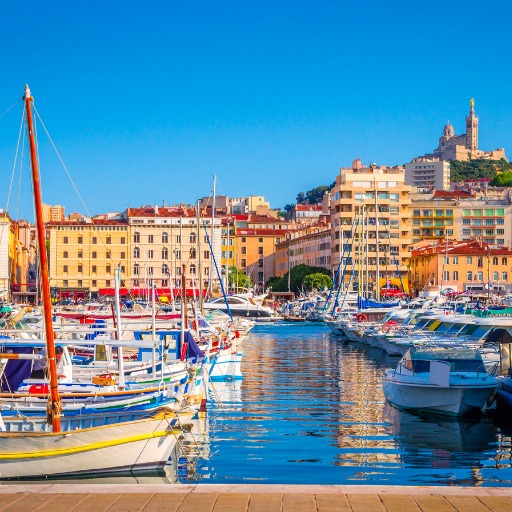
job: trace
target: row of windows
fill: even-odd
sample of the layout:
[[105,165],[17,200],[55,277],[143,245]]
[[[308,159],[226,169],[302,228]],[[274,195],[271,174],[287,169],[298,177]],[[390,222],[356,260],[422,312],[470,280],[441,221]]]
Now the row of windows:
[[[161,259],[165,260],[169,259],[169,251],[167,248],[163,248],[161,252]],[[175,259],[181,259],[181,251],[177,249],[171,250],[171,256],[174,255]],[[141,253],[140,248],[136,247],[133,252],[134,259],[137,259],[141,257]],[[191,248],[189,252],[189,257],[195,260],[197,256],[197,252],[195,248]],[[145,253],[145,258],[150,259],[154,258],[154,250],[147,250]],[[204,251],[203,256],[206,260],[210,258],[210,251]]]
[[500,225],[504,225],[504,219],[500,218],[497,218],[499,219],[463,219],[463,225],[464,225],[483,226],[484,224],[484,220],[485,220],[485,225],[488,226],[493,226],[496,224]]
[[431,210],[423,210],[423,215],[421,214],[421,210],[413,210],[413,215],[414,217],[418,217],[422,216],[427,217],[437,216],[440,217],[445,216],[449,217],[453,216],[453,209],[442,210],[438,210],[436,209],[435,211]]
[[504,216],[504,210],[503,208],[499,208],[497,209],[464,209],[463,212],[463,216]]
[[[133,268],[133,275],[141,275],[141,270],[145,271],[149,276],[154,275],[153,267],[146,267],[143,269],[136,263]],[[170,271],[168,265],[162,264],[161,271],[162,275],[170,275]],[[189,267],[189,273],[195,276],[196,272],[196,267],[193,263]],[[205,276],[209,275],[209,267],[203,267],[203,273]],[[176,267],[175,271],[175,275],[181,275],[181,267]]]
[[58,226],[56,229],[66,231],[78,231],[86,229],[88,230],[92,228],[95,231],[126,231],[128,226],[93,226],[89,225],[87,226]]
[[[79,273],[83,273],[83,266],[82,264],[78,264],[77,268],[77,272]],[[91,273],[93,274],[97,273],[97,266],[92,264],[91,269]],[[111,265],[106,265],[105,269],[105,273],[110,274],[111,272]],[[64,265],[63,268],[63,273],[68,273],[69,269],[68,265]],[[124,273],[126,267],[122,266],[121,267],[121,272]]]
[[[107,244],[111,244],[112,242],[112,238],[111,236],[107,236],[105,240],[106,245]],[[63,241],[64,245],[69,243],[69,239],[66,235],[64,238],[63,236]],[[120,244],[124,245],[126,242],[126,238],[121,236],[120,240]],[[83,236],[79,235],[81,236],[78,236],[78,244],[83,244]],[[91,239],[91,243],[93,244],[97,244],[97,237],[92,237]]]
[[[450,264],[450,262],[455,265],[459,264],[459,257],[443,257],[443,264]],[[483,268],[484,264],[484,257],[476,257],[477,268]],[[496,257],[492,257],[492,265],[499,265],[500,258]],[[466,264],[472,265],[475,258],[469,256],[466,259]],[[504,256],[501,260],[501,265],[508,265],[508,259]]]
[[[77,256],[78,260],[83,258],[83,252],[82,250],[78,250]],[[91,258],[93,259],[97,259],[98,255],[99,254],[95,251],[94,250],[91,254]],[[112,258],[111,251],[106,251],[106,258],[108,259]],[[64,251],[63,254],[63,258],[69,258],[69,254],[68,251]],[[120,256],[121,259],[126,259],[126,253],[121,251]]]
[[[467,271],[466,280],[469,281],[484,281],[484,272],[481,271],[477,272]],[[495,282],[500,281],[500,275],[498,271],[494,271],[492,274],[492,281]],[[501,272],[501,281],[508,281],[508,272]],[[453,279],[458,281],[458,273],[456,270],[453,274]],[[445,274],[445,279],[449,281],[449,273],[448,270]]]
[[[484,229],[486,230],[478,229],[473,229],[473,235],[476,236],[482,236],[482,234],[485,234],[485,236],[494,236],[495,232],[494,229]],[[471,234],[471,230],[469,229],[463,229],[462,232],[463,235],[469,235]],[[496,232],[497,235],[504,235],[504,229],[497,229]]]

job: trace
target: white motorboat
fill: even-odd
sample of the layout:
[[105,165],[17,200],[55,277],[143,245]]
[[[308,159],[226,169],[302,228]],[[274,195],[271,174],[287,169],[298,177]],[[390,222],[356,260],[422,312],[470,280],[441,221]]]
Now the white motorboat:
[[386,399],[393,405],[399,408],[458,416],[482,409],[488,400],[496,391],[498,384],[496,378],[487,372],[481,355],[478,349],[460,348],[428,347],[428,348],[411,348],[400,361],[396,369],[386,371],[382,379],[383,388]]
[[[254,318],[260,321],[272,321],[275,317],[271,309],[257,304],[251,299],[246,299],[242,297],[229,295],[227,298],[227,303],[229,304],[229,308],[233,317],[239,317]],[[219,310],[225,313],[229,312],[224,297],[218,297],[203,304],[205,312],[211,310]]]

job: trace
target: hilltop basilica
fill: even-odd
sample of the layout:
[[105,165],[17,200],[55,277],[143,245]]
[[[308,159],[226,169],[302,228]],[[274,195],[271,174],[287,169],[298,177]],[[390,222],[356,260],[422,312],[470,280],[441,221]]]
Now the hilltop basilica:
[[466,133],[461,135],[454,135],[454,128],[448,123],[443,130],[443,134],[439,139],[439,146],[434,150],[432,154],[427,154],[422,158],[431,159],[436,159],[448,161],[453,160],[486,159],[498,160],[505,157],[505,150],[502,148],[492,151],[482,151],[478,149],[478,125],[479,119],[474,112],[474,100],[471,98],[471,107],[469,112],[469,116],[466,116]]

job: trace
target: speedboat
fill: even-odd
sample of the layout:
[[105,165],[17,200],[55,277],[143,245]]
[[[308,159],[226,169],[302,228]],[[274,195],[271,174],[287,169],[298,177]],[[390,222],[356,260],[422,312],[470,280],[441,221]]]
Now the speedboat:
[[229,305],[229,309],[234,317],[243,317],[256,318],[260,321],[271,321],[276,318],[271,309],[257,304],[251,299],[246,299],[239,296],[228,295],[225,299],[222,297],[215,298],[203,304],[205,312],[211,310],[219,310],[227,314],[228,308],[226,304],[226,300]]
[[454,416],[461,416],[474,411],[482,410],[489,398],[496,393],[498,383],[491,370],[487,371],[479,349],[451,347],[410,348],[395,369],[386,371],[382,379],[384,393],[387,401],[399,408],[444,414]]

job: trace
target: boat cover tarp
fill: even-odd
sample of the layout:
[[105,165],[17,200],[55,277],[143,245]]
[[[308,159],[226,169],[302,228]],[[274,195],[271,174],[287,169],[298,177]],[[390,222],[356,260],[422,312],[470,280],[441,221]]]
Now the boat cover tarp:
[[389,301],[383,302],[378,302],[368,299],[362,299],[358,296],[358,301],[359,309],[378,308],[387,308],[396,307],[400,305],[400,302],[387,302]]
[[410,349],[410,358],[413,359],[436,360],[454,360],[469,359],[483,361],[479,350],[465,347],[451,347],[447,348],[441,347],[426,347],[424,348],[418,347]]
[[[1,390],[4,392],[13,392],[17,391],[21,383],[26,379],[30,377],[32,369],[32,360],[28,359],[12,359],[7,362],[1,378]],[[16,346],[2,346],[0,352],[4,353],[25,354],[32,354],[34,350],[34,347]]]
[[512,337],[507,330],[503,328],[499,328],[491,332],[488,336],[484,343],[484,345],[499,343],[500,344],[507,344],[512,343]]
[[200,349],[196,343],[190,331],[189,330],[186,334],[186,341],[188,344],[188,349],[187,347],[188,354],[186,355],[190,358],[196,358],[194,357],[205,358],[204,354]]

